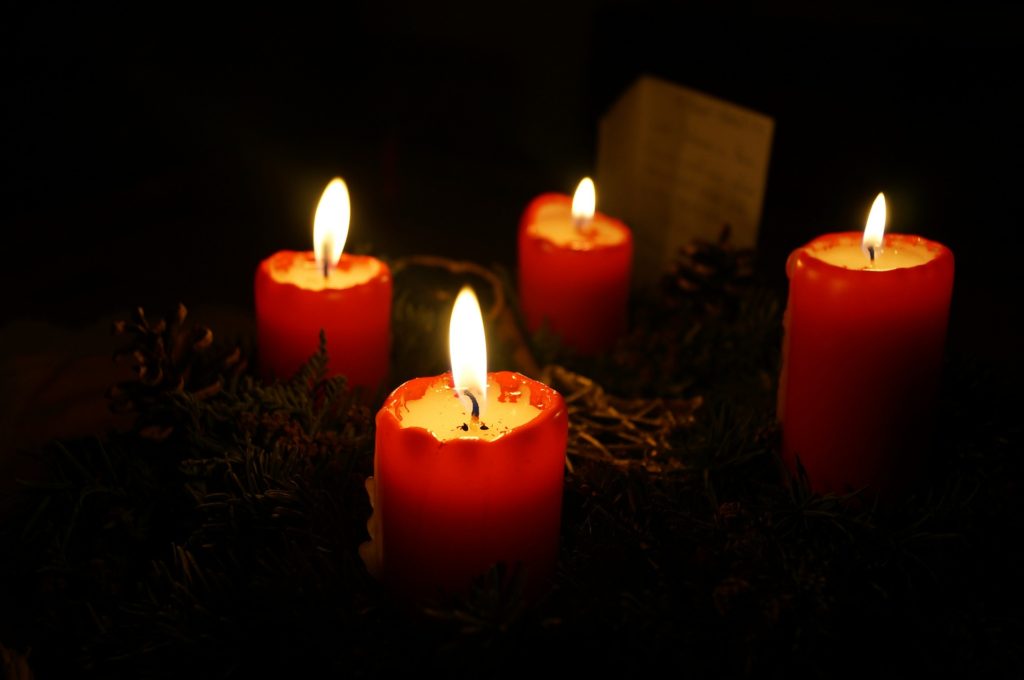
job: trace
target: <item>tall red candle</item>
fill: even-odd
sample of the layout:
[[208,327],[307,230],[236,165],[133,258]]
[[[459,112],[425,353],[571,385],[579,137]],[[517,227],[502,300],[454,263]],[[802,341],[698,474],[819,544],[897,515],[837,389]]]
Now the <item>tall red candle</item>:
[[[784,323],[785,334],[778,404],[784,459],[794,473],[799,459],[815,492],[843,492],[864,489],[889,495],[906,488],[932,438],[934,409],[943,356],[954,273],[954,257],[947,247],[914,235],[881,235],[880,227],[876,236],[854,232],[826,234],[795,250],[788,259],[789,294]],[[868,222],[877,221],[877,206],[881,204],[881,222],[884,226],[884,201],[880,196]]]
[[[486,372],[486,364],[469,369],[453,347],[453,373],[410,380],[394,390],[378,413],[373,477],[368,484],[374,511],[370,524],[371,541],[360,550],[369,569],[398,592],[415,598],[467,592],[473,581],[500,563],[523,576],[527,597],[536,596],[550,579],[557,559],[568,421],[567,410],[562,397],[550,387],[514,372]],[[467,332],[457,330],[458,301],[453,316],[452,336]]]
[[628,321],[628,301],[633,251],[632,231],[620,221],[595,211],[595,195],[589,179],[584,179],[573,198],[557,193],[542,194],[530,202],[520,221],[518,239],[518,282],[521,308],[528,328],[532,332],[546,325],[565,345],[585,354],[595,354],[609,349],[626,330]]
[[315,252],[280,251],[260,263],[255,276],[255,299],[259,364],[262,375],[267,379],[291,377],[318,349],[320,332],[325,333],[329,375],[345,375],[352,385],[373,391],[381,385],[388,371],[392,285],[391,274],[387,264],[373,257],[344,254],[342,250],[347,236],[349,216],[348,191],[341,179],[335,179],[327,187],[318,206],[314,227]]

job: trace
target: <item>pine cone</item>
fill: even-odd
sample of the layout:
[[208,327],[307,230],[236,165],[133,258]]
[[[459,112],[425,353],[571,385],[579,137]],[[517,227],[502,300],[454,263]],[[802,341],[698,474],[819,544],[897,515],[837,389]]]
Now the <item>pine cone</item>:
[[[137,378],[120,383],[110,389],[111,409],[116,413],[133,413],[142,416],[152,415],[157,401],[169,392],[189,392],[193,398],[204,399],[219,393],[225,378],[237,376],[245,369],[246,363],[237,347],[226,351],[214,348],[212,330],[199,324],[186,325],[187,309],[179,304],[170,323],[163,319],[151,322],[141,307],[136,309],[132,320],[115,322],[113,330],[118,334],[129,335],[131,339],[127,347],[115,353],[115,360],[129,360]],[[164,439],[172,432],[170,425],[145,418],[136,425],[142,435],[154,439]]]
[[730,243],[731,227],[727,223],[723,228],[717,242],[697,240],[681,248],[673,269],[664,278],[664,288],[669,305],[673,307],[681,306],[686,300],[701,305],[707,313],[718,314],[727,309],[731,309],[739,293],[753,281],[754,250],[745,248],[738,248]]

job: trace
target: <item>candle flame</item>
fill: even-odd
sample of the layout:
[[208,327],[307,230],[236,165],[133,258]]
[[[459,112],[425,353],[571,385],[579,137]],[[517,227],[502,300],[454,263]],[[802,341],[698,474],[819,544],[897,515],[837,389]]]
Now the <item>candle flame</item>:
[[335,177],[326,187],[319,201],[314,218],[313,237],[314,252],[318,269],[326,272],[328,267],[336,265],[340,258],[348,235],[351,214],[349,194],[345,181]]
[[468,389],[478,401],[481,411],[486,403],[487,369],[486,342],[482,317],[478,301],[471,287],[465,285],[457,296],[452,312],[449,331],[449,344],[453,385],[469,412],[472,406],[471,400],[463,394]]
[[588,177],[584,177],[580,182],[575,190],[572,202],[572,215],[574,223],[580,228],[588,226],[592,220],[595,212],[596,204],[596,190],[593,181]]
[[881,251],[884,240],[884,233],[887,215],[886,204],[883,192],[879,193],[872,205],[864,231],[862,242],[862,248],[873,263]]

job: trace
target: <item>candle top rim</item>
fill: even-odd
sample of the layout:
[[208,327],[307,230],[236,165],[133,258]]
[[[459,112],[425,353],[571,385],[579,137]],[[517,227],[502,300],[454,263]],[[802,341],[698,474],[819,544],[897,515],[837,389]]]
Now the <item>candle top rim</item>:
[[[517,432],[535,427],[565,408],[561,395],[551,387],[514,371],[488,372],[489,416],[481,417],[480,422],[486,425],[490,421],[494,427],[481,432],[478,423],[470,429],[470,414],[462,410],[462,402],[454,390],[451,371],[438,375],[411,379],[395,388],[378,411],[377,419],[388,418],[397,423],[400,429],[407,432],[417,432],[443,445],[474,443],[486,444],[495,443]],[[449,408],[444,417],[455,417],[459,421],[445,422],[443,427],[433,428],[422,425],[423,419],[408,419],[410,402],[419,402],[428,397]],[[511,414],[512,425],[501,423],[501,417],[508,414],[509,406],[520,406],[518,414]],[[521,398],[526,398],[528,403],[519,404]],[[501,405],[506,407],[504,415],[500,410]],[[464,420],[468,429],[462,429]]]
[[814,261],[825,266],[852,272],[883,273],[888,271],[913,269],[927,265],[952,253],[944,244],[913,234],[885,233],[882,249],[873,266],[868,258],[864,255],[862,246],[863,232],[846,231],[822,234],[799,248],[797,252],[803,252]]
[[336,265],[330,267],[326,279],[316,260],[316,254],[312,251],[280,250],[269,257],[261,264],[274,282],[284,285],[292,285],[304,290],[319,291],[331,291],[344,290],[365,284],[381,276],[390,277],[390,270],[383,261],[371,256],[343,253]]
[[620,220],[599,211],[595,211],[587,229],[577,229],[572,214],[572,196],[556,193],[548,193],[537,197],[530,204],[523,218],[523,228],[529,236],[548,242],[560,248],[577,251],[583,251],[626,246],[632,239],[632,232],[628,226]]

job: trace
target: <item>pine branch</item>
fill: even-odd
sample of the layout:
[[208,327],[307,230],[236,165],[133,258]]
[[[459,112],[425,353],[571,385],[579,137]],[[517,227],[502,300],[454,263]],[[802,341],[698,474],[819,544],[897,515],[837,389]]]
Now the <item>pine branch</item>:
[[51,474],[22,492],[33,502],[0,526],[0,651],[44,677],[244,677],[274,673],[380,675],[412,672],[503,677],[535,671],[537,658],[556,671],[652,673],[669,666],[706,674],[755,676],[859,674],[885,661],[894,674],[961,673],[1018,676],[1022,670],[1021,559],[1006,548],[1021,531],[1019,421],[1007,407],[1017,389],[997,372],[951,362],[942,403],[942,432],[916,494],[893,506],[875,506],[849,497],[817,496],[781,466],[773,407],[780,335],[778,300],[746,275],[747,257],[719,242],[688,250],[672,273],[676,284],[634,298],[632,333],[608,356],[585,359],[523,333],[508,275],[441,259],[411,261],[396,271],[394,380],[446,370],[445,332],[452,296],[467,277],[477,282],[494,330],[505,318],[516,332],[494,335],[496,357],[540,357],[546,380],[566,396],[571,428],[565,481],[559,569],[549,594],[529,604],[499,571],[482,576],[472,594],[411,611],[368,576],[357,555],[370,511],[363,487],[373,456],[373,413],[353,398],[344,378],[327,378],[324,343],[293,379],[266,385],[246,371],[245,357],[177,314],[165,325],[139,314],[122,328],[139,380],[119,386],[113,402],[137,414],[137,428],[106,439],[56,442],[41,453]]

